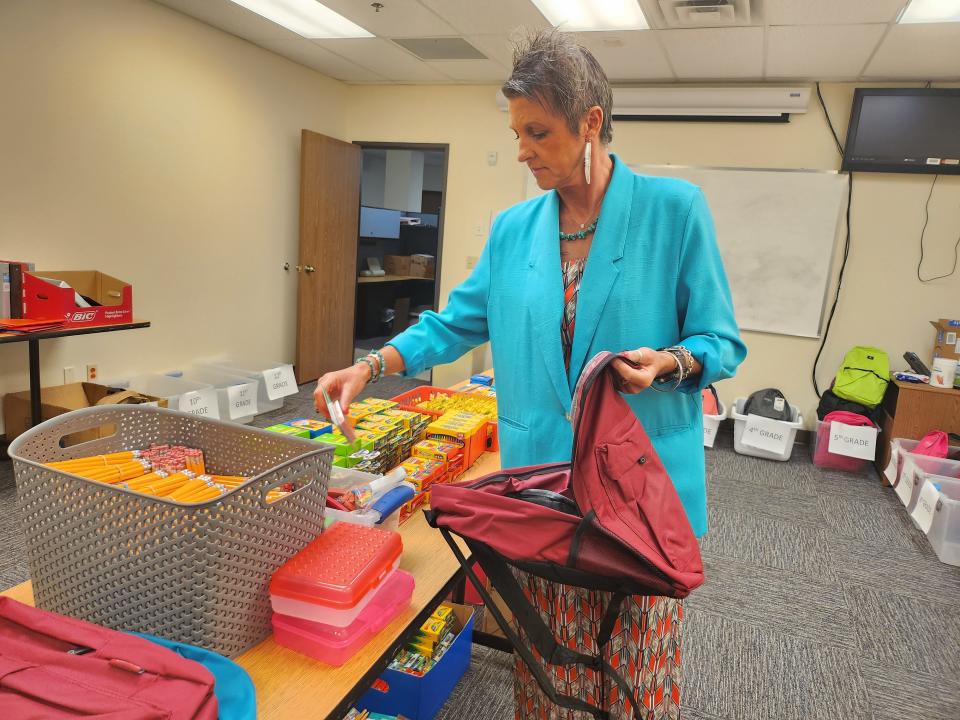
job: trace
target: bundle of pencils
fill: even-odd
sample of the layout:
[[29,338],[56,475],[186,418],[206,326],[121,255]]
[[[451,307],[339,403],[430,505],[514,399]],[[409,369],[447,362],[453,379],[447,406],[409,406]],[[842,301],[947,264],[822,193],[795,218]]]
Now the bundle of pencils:
[[[247,477],[209,474],[205,472],[203,453],[199,449],[162,446],[154,446],[144,451],[128,451],[48,463],[49,467],[94,481],[117,486],[145,495],[164,498],[182,503],[201,503],[217,499],[248,481]],[[265,497],[269,503],[290,494],[290,487],[270,490]]]

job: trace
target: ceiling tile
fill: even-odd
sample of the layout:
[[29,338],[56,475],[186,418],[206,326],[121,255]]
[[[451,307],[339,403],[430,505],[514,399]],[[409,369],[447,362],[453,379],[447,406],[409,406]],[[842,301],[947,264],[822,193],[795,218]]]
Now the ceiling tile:
[[315,40],[314,43],[391,81],[414,83],[449,82],[449,78],[399,47],[387,40],[378,38],[359,38],[357,39],[339,39]]
[[259,46],[272,51],[338,80],[346,82],[386,82],[385,78],[329,51],[306,39],[298,37],[294,39],[282,40],[261,40],[255,41]]
[[[520,27],[539,28],[549,27],[549,23],[529,0],[419,0],[426,6],[463,34],[497,34],[508,35]],[[380,0],[387,3],[392,0]]]
[[624,32],[590,32],[577,34],[577,40],[592,53],[603,68],[611,82],[659,81],[674,80],[674,76],[663,50],[653,31],[628,31]]
[[893,21],[908,0],[765,0],[763,8],[765,23],[771,25],[820,25],[886,23]]
[[451,60],[449,61],[429,61],[427,64],[447,76],[457,81],[502,84],[507,78],[509,73],[507,69],[499,64],[490,60]]
[[432,11],[416,0],[379,0],[383,6],[378,12],[372,6],[372,0],[359,1],[355,0],[322,0],[323,4],[374,34],[381,37],[424,37],[457,35],[457,31]]
[[490,59],[508,68],[512,67],[513,48],[513,44],[509,38],[505,35],[466,35],[465,39]]
[[836,80],[854,80],[858,78],[864,66],[883,35],[887,25],[883,24],[865,25],[819,26],[810,25],[798,26],[780,26],[767,28],[766,78],[794,78]]
[[887,79],[913,79],[918,80],[941,79],[960,79],[960,23],[935,23],[931,24],[912,24],[892,26],[864,73],[864,78]]
[[210,25],[245,39],[256,41],[261,39],[288,40],[301,38],[301,36],[271,21],[228,0],[204,0],[200,3],[196,0],[154,0],[158,3],[174,9]]
[[763,27],[735,27],[718,29],[690,29],[658,31],[663,41],[672,66],[679,80],[711,79],[749,80],[761,78],[763,59]]

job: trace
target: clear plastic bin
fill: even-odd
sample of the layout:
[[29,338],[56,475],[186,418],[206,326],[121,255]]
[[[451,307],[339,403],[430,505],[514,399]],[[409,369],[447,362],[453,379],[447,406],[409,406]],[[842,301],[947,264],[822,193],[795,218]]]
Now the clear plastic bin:
[[[895,438],[890,442],[891,452],[891,462],[883,473],[890,485],[896,485],[900,478],[904,466],[904,462],[908,454],[913,456],[913,450],[919,445],[920,441],[916,440],[901,438]],[[956,446],[948,446],[947,459],[960,460],[960,447]],[[893,458],[896,458],[896,464],[892,463]]]
[[[815,429],[812,434],[811,449],[811,457],[815,465],[824,469],[831,469],[854,473],[862,472],[871,461],[864,459],[836,453],[829,452],[829,446],[831,430],[829,426],[833,423],[817,420]],[[877,444],[874,440],[874,450]],[[824,443],[827,447],[821,447]]]
[[172,410],[180,410],[180,399],[183,394],[196,391],[208,390],[213,387],[210,383],[190,381],[185,379],[171,377],[166,375],[149,373],[136,375],[122,381],[128,389],[157,397],[166,398],[168,402],[168,408]]
[[780,461],[788,461],[791,455],[797,431],[803,428],[803,419],[797,407],[788,403],[791,413],[791,421],[773,421],[784,427],[785,434],[785,449],[780,453],[769,451],[744,444],[742,440],[748,417],[743,411],[748,398],[742,397],[736,399],[734,405],[730,411],[730,417],[735,420],[734,439],[735,451],[741,454]]
[[936,482],[939,478],[956,479],[960,478],[960,460],[943,459],[912,453],[908,453],[904,455],[903,467],[895,490],[909,512],[913,512],[925,479],[931,479]]
[[933,549],[940,561],[944,563],[960,567],[960,480],[933,477],[929,478],[940,485],[940,496],[935,510],[932,524],[927,535]]
[[172,372],[167,375],[187,381],[208,384],[216,390],[220,419],[248,425],[258,412],[259,381],[244,375],[234,374],[210,367],[196,366],[182,371]]
[[703,414],[704,443],[704,447],[712,448],[715,442],[716,436],[722,421],[727,418],[727,408],[721,401],[718,408],[719,412],[717,415]]
[[299,390],[295,385],[285,391],[280,398],[271,399],[267,390],[265,374],[283,368],[293,368],[289,363],[275,363],[263,364],[235,362],[224,360],[220,361],[199,362],[194,365],[199,368],[207,368],[251,378],[259,381],[257,401],[258,409],[258,414],[269,412],[281,409],[284,404],[284,397],[296,394]]

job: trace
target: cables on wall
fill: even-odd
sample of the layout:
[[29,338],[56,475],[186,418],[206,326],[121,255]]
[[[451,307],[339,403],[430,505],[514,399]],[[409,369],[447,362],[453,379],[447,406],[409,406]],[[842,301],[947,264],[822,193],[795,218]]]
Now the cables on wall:
[[[817,368],[827,340],[838,303],[851,246],[851,214],[853,179],[853,172],[849,172],[848,177],[848,195],[845,218],[846,222],[846,233],[842,261],[839,272],[835,294],[821,341],[813,366],[811,378],[818,399],[822,394],[819,388],[817,377]],[[817,96],[840,157],[844,156],[844,150],[833,124],[823,98],[819,81],[816,85]]]
[[929,219],[929,206],[933,191],[939,177],[939,175],[935,175],[926,200],[924,209],[925,217],[920,236],[920,258],[917,267],[917,275],[918,279],[921,283],[925,283],[952,276],[956,270],[958,261],[958,250],[960,250],[960,233],[954,246],[954,258],[951,271],[948,273],[927,278],[922,277],[921,269],[924,259],[924,238]]

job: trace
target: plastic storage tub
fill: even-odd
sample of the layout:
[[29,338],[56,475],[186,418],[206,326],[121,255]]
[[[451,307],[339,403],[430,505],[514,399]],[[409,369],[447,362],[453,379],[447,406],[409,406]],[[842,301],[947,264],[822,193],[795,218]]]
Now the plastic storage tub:
[[[905,460],[908,455],[914,455],[913,450],[919,445],[920,441],[916,440],[901,438],[895,438],[890,442],[891,452],[891,460],[884,472],[884,476],[889,483],[895,486],[898,482],[902,472]],[[960,447],[956,446],[948,446],[947,459],[960,460]]]
[[[862,472],[871,461],[861,458],[844,455],[837,453],[831,453],[829,450],[831,423],[817,420],[815,430],[812,434],[811,449],[811,457],[815,465],[824,469],[831,469],[854,473]],[[874,426],[877,431],[880,430]]]
[[785,449],[781,452],[774,452],[754,447],[743,443],[743,435],[747,424],[748,416],[742,412],[748,398],[742,397],[736,399],[734,405],[730,411],[730,417],[735,420],[734,437],[734,445],[736,452],[746,455],[781,461],[788,461],[791,455],[797,431],[803,428],[803,419],[797,407],[788,403],[791,411],[791,421],[772,421],[781,426],[785,434]]
[[901,500],[907,508],[908,512],[912,512],[916,505],[924,479],[931,479],[936,482],[939,478],[956,479],[960,478],[960,460],[942,459],[908,452],[904,457],[902,470],[897,484],[894,489]]
[[288,363],[272,363],[266,364],[236,363],[229,361],[209,361],[195,364],[198,368],[203,367],[255,379],[259,381],[257,401],[258,409],[258,414],[269,412],[281,409],[284,404],[284,397],[296,394],[298,390],[297,386],[288,387],[282,391],[279,397],[271,398],[267,388],[268,379],[274,372],[289,370],[292,374],[292,366]]
[[[36,603],[39,607],[117,629],[143,632],[235,656],[269,636],[271,612],[268,587],[273,572],[322,532],[332,451],[317,443],[163,409],[138,406],[105,406],[80,410],[54,418],[19,436],[9,447],[15,473]],[[172,442],[203,449],[207,467],[216,473],[251,477],[248,482],[215,500],[188,505],[136,493],[51,469],[45,463]],[[114,425],[114,434],[65,448],[59,444],[66,435]],[[265,501],[267,491],[285,483],[297,483],[298,490],[270,504]]]
[[940,495],[934,513],[933,522],[927,535],[932,547],[938,558],[944,563],[960,567],[960,480],[952,480],[940,478],[930,478],[941,485]]
[[171,377],[159,374],[140,374],[123,381],[128,389],[138,391],[145,394],[167,399],[169,410],[180,410],[180,399],[182,395],[189,392],[207,390],[213,387],[210,383],[190,381],[185,379]]
[[721,423],[727,416],[727,408],[721,401],[719,404],[719,413],[715,415],[703,414],[704,443],[704,447],[713,448],[717,433]]
[[409,605],[415,585],[413,576],[401,570],[396,570],[390,574],[380,589],[355,620],[346,627],[326,625],[275,613],[272,620],[275,640],[278,644],[334,666],[339,666],[345,663],[375,635],[385,627]]
[[186,381],[210,385],[216,390],[220,419],[248,425],[258,412],[257,405],[260,381],[246,376],[234,374],[210,367],[199,366],[167,375]]
[[270,598],[274,613],[339,627],[345,627],[354,621],[390,573],[398,566],[402,549],[402,541],[398,533],[346,523],[335,523],[275,573],[270,585]]

